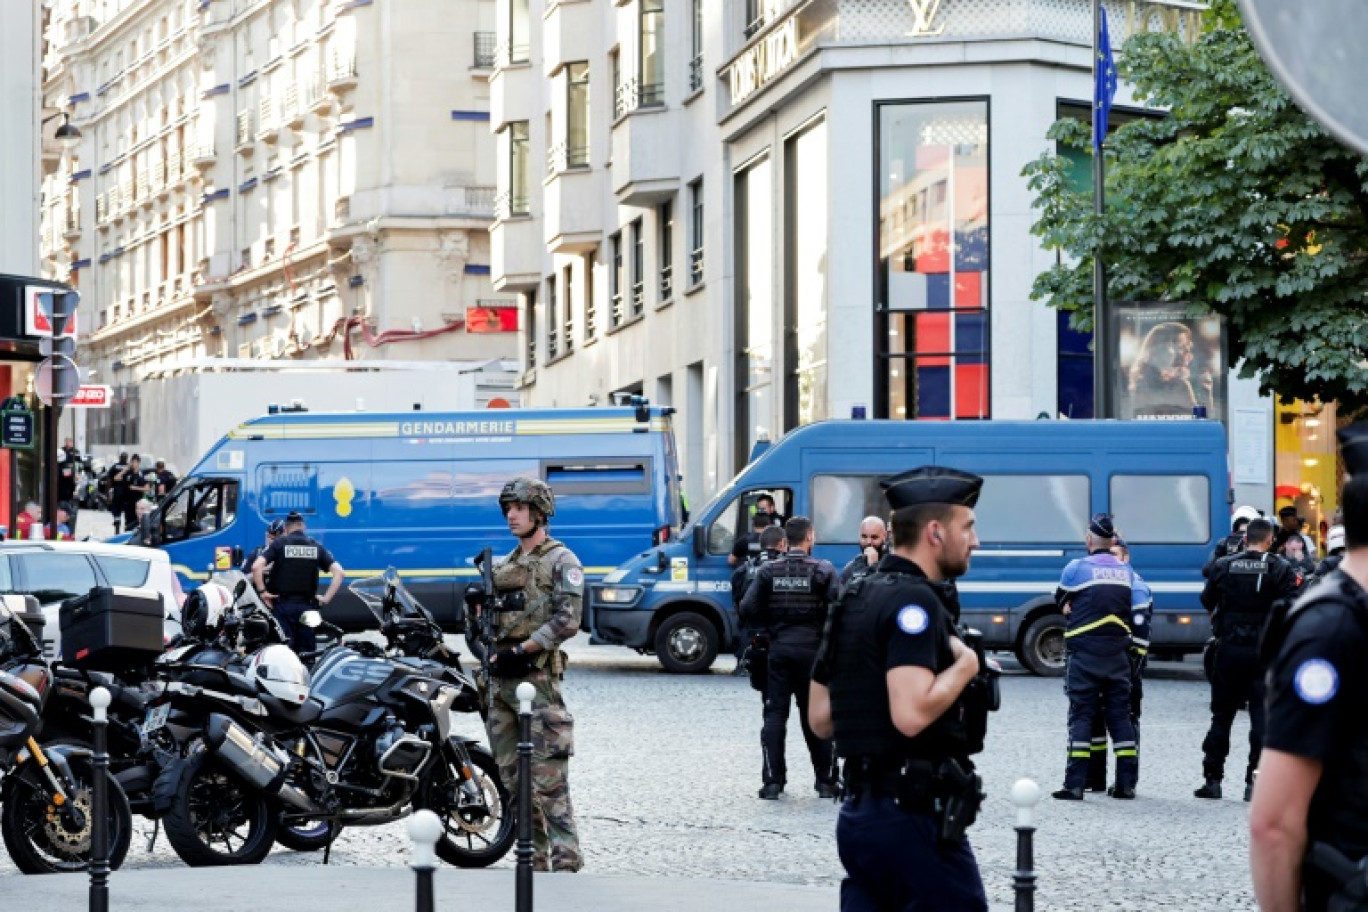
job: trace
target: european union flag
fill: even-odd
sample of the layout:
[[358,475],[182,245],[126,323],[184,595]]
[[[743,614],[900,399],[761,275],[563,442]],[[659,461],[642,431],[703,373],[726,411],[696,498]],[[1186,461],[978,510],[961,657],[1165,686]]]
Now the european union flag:
[[1095,49],[1096,59],[1094,94],[1093,139],[1094,149],[1100,153],[1108,131],[1109,114],[1117,91],[1117,75],[1110,40],[1106,7],[1100,7],[1100,26]]

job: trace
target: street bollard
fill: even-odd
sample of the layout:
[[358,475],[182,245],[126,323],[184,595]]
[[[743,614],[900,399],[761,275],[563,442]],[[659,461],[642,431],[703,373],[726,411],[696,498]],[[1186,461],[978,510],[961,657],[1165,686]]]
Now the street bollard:
[[1014,876],[1015,912],[1034,912],[1034,895],[1036,888],[1033,853],[1033,808],[1041,799],[1041,789],[1034,780],[1023,778],[1015,783],[1011,791],[1011,800],[1017,809],[1016,831],[1017,835],[1017,868]]
[[516,878],[515,912],[533,912],[533,902],[532,787],[532,710],[536,689],[531,683],[524,681],[515,689],[519,704],[519,725],[517,811]]
[[417,880],[416,897],[416,912],[435,912],[434,885],[434,872],[436,865],[435,847],[443,832],[442,822],[434,812],[424,809],[415,812],[408,822],[408,834],[413,844],[412,865]]
[[89,867],[89,891],[88,906],[89,912],[108,912],[109,905],[108,884],[109,877],[108,786],[109,757],[107,751],[107,709],[111,702],[111,695],[105,687],[95,687],[88,697],[92,708],[93,734],[93,775],[91,813],[91,855]]

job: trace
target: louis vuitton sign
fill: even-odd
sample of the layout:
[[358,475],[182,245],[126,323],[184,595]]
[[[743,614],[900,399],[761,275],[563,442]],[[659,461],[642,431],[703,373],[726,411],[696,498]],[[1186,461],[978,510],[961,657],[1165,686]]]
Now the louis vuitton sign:
[[737,105],[753,94],[796,61],[799,55],[798,42],[798,18],[796,14],[789,16],[779,25],[771,30],[740,54],[726,69],[731,105]]

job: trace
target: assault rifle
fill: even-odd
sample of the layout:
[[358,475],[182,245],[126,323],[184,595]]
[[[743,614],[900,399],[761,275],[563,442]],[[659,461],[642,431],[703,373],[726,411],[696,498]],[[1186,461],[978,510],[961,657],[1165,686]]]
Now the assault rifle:
[[466,629],[473,633],[473,639],[467,640],[472,652],[480,661],[483,684],[488,687],[490,679],[490,661],[495,649],[495,637],[494,614],[497,609],[497,601],[494,596],[493,566],[492,549],[486,546],[475,559],[475,564],[480,572],[480,581],[468,584],[465,594],[466,616]]

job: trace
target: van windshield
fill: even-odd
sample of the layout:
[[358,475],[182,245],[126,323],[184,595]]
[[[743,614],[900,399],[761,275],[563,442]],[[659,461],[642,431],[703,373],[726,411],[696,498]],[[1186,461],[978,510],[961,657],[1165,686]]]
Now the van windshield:
[[687,537],[685,533],[691,533],[692,528],[712,514],[718,505],[730,498],[736,486],[732,482],[720,490],[704,505],[699,509],[690,509],[690,521],[681,532],[681,541]]

